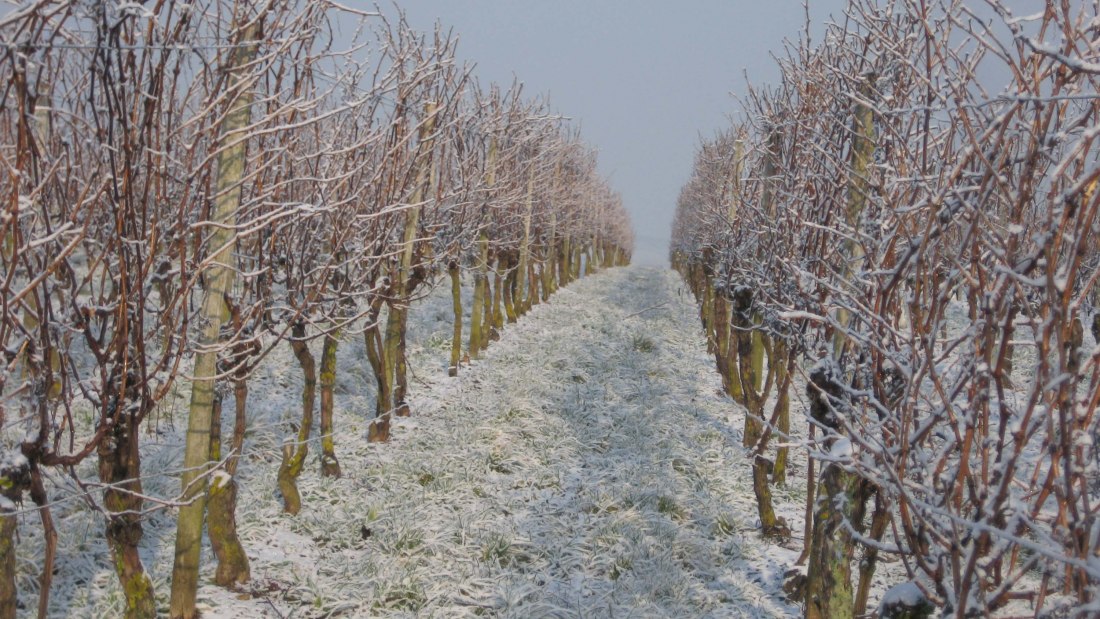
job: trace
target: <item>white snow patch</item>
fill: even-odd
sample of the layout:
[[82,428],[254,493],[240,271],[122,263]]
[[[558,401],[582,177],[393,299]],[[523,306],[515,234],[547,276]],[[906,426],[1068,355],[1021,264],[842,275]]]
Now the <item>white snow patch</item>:
[[846,437],[840,437],[834,441],[830,448],[830,456],[839,460],[848,460],[854,455],[854,448],[851,440]]
[[883,596],[879,608],[880,616],[888,607],[904,607],[911,608],[920,604],[926,597],[917,584],[910,581],[898,584],[888,589]]
[[226,486],[232,480],[232,476],[228,472],[221,470],[213,472],[211,480],[214,488],[218,488]]

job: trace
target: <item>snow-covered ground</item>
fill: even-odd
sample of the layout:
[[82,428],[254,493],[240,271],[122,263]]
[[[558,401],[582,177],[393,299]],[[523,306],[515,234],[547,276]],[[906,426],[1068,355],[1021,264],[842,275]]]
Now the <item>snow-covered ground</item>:
[[[344,475],[339,479],[320,478],[316,442],[300,484],[304,508],[296,518],[283,514],[274,483],[284,422],[295,420],[301,379],[287,352],[271,356],[253,382],[250,432],[241,471],[240,533],[251,561],[253,581],[246,592],[229,592],[212,585],[213,557],[206,547],[200,601],[206,617],[438,616],[585,617],[770,617],[799,615],[799,609],[782,601],[782,573],[793,563],[801,540],[786,549],[760,539],[747,459],[740,444],[743,416],[724,394],[702,338],[693,302],[673,271],[633,267],[611,270],[577,281],[506,330],[484,358],[450,379],[445,374],[449,330],[449,300],[443,290],[413,308],[412,384],[414,416],[397,424],[389,444],[369,444],[364,440],[374,401],[361,341],[351,340],[340,349],[335,443]],[[121,601],[102,541],[102,523],[89,512],[81,547],[63,538],[52,610],[59,616],[109,615]],[[142,547],[161,602],[166,602],[175,513],[166,511],[151,518]],[[800,536],[803,482],[793,476],[788,488],[777,490],[777,508]],[[170,468],[180,452],[175,440],[166,439],[146,456],[146,471]],[[165,477],[164,494],[169,495],[175,478]],[[36,523],[28,519],[21,528],[30,534]]]

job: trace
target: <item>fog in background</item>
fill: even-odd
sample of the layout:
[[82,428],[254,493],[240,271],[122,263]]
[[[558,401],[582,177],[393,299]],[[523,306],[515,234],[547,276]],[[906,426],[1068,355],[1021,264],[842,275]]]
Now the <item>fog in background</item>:
[[[802,0],[485,0],[404,0],[398,4],[413,27],[427,33],[437,20],[459,36],[459,60],[476,62],[475,74],[484,86],[493,81],[507,87],[515,77],[524,83],[527,97],[548,92],[554,110],[580,123],[585,141],[599,149],[600,169],[622,195],[636,234],[635,263],[667,265],[669,230],[678,192],[690,173],[694,148],[700,135],[709,136],[727,125],[738,104],[731,94],[746,93],[745,72],[754,84],[774,83],[779,75],[771,52],[781,52],[785,39],[796,40],[806,21]],[[810,0],[810,16],[814,40],[821,40],[822,24],[831,16],[842,21],[843,0]],[[360,8],[373,8],[373,3],[347,2]]]

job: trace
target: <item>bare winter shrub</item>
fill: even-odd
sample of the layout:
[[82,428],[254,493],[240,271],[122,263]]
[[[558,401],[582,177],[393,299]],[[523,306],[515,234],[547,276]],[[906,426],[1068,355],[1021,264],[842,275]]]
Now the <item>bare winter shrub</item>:
[[[775,90],[753,93],[745,103],[750,121],[700,148],[694,176],[682,194],[675,222],[673,260],[698,291],[706,322],[723,290],[752,289],[754,325],[726,311],[711,329],[717,342],[727,330],[750,330],[808,352],[809,394],[817,410],[807,420],[818,439],[811,450],[811,502],[814,460],[821,466],[821,501],[808,503],[810,574],[806,616],[849,616],[866,611],[869,581],[877,553],[898,554],[911,577],[936,605],[961,618],[1026,603],[1036,615],[1061,607],[1085,614],[1096,613],[1098,534],[1095,438],[1100,387],[1099,357],[1086,336],[1097,288],[1097,69],[1089,26],[1095,9],[1061,4],[1029,16],[1015,16],[996,0],[982,5],[853,2],[844,26],[832,26],[822,46],[797,45],[781,63],[784,78]],[[855,585],[850,564],[860,545],[864,559]],[[757,423],[778,426],[748,406]],[[787,361],[769,353],[769,365]],[[730,364],[718,359],[725,378]]]
[[[455,38],[441,29],[428,36],[413,31],[399,14],[393,19],[325,2],[78,3],[45,1],[14,9],[0,19],[0,68],[7,77],[0,102],[0,150],[6,182],[0,184],[0,286],[0,442],[0,565],[14,565],[16,516],[25,495],[34,503],[46,536],[38,613],[45,616],[57,549],[51,504],[79,499],[101,512],[129,617],[155,616],[156,599],[138,553],[143,520],[151,509],[181,508],[171,614],[192,617],[204,512],[218,561],[217,583],[235,587],[249,579],[247,560],[235,533],[236,469],[244,448],[249,376],[275,345],[291,345],[304,373],[302,417],[287,439],[279,484],[289,512],[302,508],[293,481],[301,474],[312,432],[315,390],[319,386],[322,473],[339,476],[332,411],[337,345],[348,334],[362,335],[380,391],[372,439],[384,439],[389,415],[408,412],[404,325],[410,304],[449,271],[458,290],[462,268],[476,271],[485,291],[472,333],[500,327],[499,297],[518,315],[558,286],[598,267],[626,264],[633,240],[621,202],[596,172],[594,154],[544,101],[477,85],[455,59]],[[190,390],[185,457],[178,496],[156,496],[142,488],[142,433],[177,389]],[[0,615],[15,611],[15,570],[0,570]],[[363,22],[348,50],[337,50],[332,37],[336,20]],[[231,390],[235,414],[232,435],[221,440],[221,408]],[[73,483],[53,486],[46,475],[52,469]],[[95,455],[95,480],[80,464]],[[461,305],[455,311],[456,342],[461,341]],[[309,345],[322,340],[319,363]]]

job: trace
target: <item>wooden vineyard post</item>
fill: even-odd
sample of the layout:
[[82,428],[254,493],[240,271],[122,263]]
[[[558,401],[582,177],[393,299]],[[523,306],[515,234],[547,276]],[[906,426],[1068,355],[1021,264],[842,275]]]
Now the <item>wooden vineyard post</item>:
[[234,107],[225,118],[218,142],[228,145],[219,153],[212,221],[217,223],[206,245],[211,264],[205,275],[206,286],[203,297],[198,351],[196,355],[181,483],[184,497],[189,502],[179,511],[171,589],[170,615],[175,619],[192,619],[198,616],[195,604],[197,589],[205,499],[205,482],[197,482],[209,466],[210,435],[220,329],[229,316],[225,298],[233,284],[235,276],[236,216],[240,201],[246,154],[246,141],[241,136],[250,122],[252,97],[246,67],[255,59],[260,33],[259,22],[255,21],[242,28],[238,44],[229,57],[230,89]]
[[[452,302],[454,319],[453,326],[453,333],[449,366],[448,371],[449,376],[457,376],[461,357],[462,329],[462,318],[463,312],[461,294],[461,279],[458,258],[451,260],[448,265],[448,272],[451,282]],[[475,322],[478,317],[474,316]]]
[[524,315],[528,309],[527,300],[529,288],[528,277],[528,269],[530,249],[530,232],[533,208],[534,177],[535,173],[533,161],[528,177],[526,201],[525,208],[523,237],[521,241],[518,269],[516,276],[516,289],[514,303],[517,315]]
[[416,238],[419,225],[420,203],[428,193],[428,187],[431,178],[432,142],[437,118],[438,106],[435,102],[427,102],[425,106],[425,119],[421,125],[418,138],[418,148],[429,161],[418,164],[416,185],[411,198],[412,205],[406,208],[402,250],[387,320],[385,347],[387,379],[391,381],[395,412],[399,416],[408,416],[410,412],[407,400],[407,375],[405,345],[409,298],[412,292],[409,288],[416,254]]
[[[468,354],[471,359],[479,359],[481,351],[485,349],[488,341],[488,330],[491,325],[492,303],[492,293],[489,283],[489,235],[485,227],[488,225],[488,205],[483,203],[480,223],[482,227],[477,240],[478,258],[476,266],[473,304],[471,314],[471,325],[468,348]],[[486,187],[491,190],[495,183],[495,171],[497,155],[497,142],[494,137],[490,142],[486,163],[485,180]]]

